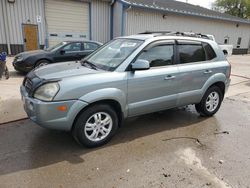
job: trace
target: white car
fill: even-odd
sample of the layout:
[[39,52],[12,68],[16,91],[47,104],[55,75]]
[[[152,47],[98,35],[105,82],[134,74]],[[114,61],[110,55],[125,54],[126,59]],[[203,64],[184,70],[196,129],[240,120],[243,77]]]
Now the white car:
[[[223,52],[226,56],[231,56],[233,52],[233,45],[223,44],[219,44],[219,45]],[[212,35],[208,35],[210,34],[206,35],[210,40],[216,41],[214,36]]]

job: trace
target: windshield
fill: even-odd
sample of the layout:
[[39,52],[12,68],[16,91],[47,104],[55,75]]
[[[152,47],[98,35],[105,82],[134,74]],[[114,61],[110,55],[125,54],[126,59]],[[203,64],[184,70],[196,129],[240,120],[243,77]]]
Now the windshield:
[[97,67],[98,68],[103,69],[108,71],[112,71],[116,69],[121,63],[139,47],[143,42],[142,40],[130,39],[116,39],[108,43],[102,48],[101,48],[88,58],[86,60]]
[[46,50],[46,51],[50,51],[51,52],[55,51],[59,49],[66,44],[68,43],[66,42],[60,42],[62,43],[58,43],[58,44],[47,49]]

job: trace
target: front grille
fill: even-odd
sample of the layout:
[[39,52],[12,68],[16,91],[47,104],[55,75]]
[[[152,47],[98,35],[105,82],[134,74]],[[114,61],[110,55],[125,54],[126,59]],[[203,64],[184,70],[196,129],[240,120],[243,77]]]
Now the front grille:
[[24,84],[25,88],[28,94],[29,92],[30,94],[30,92],[32,89],[32,81],[28,78],[26,78]]
[[23,85],[26,91],[30,97],[32,97],[34,92],[36,89],[37,88],[41,85],[42,85],[45,80],[42,79],[37,76],[36,75],[34,72],[35,71],[32,71],[28,73],[25,78],[23,82]]

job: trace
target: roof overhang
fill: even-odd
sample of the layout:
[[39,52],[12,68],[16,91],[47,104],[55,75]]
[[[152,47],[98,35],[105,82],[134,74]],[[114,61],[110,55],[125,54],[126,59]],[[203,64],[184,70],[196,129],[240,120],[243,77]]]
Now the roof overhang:
[[239,19],[233,19],[225,17],[209,15],[207,14],[203,14],[192,12],[179,10],[177,9],[168,8],[164,7],[160,7],[156,5],[151,5],[143,4],[139,3],[129,2],[125,0],[118,0],[118,2],[120,2],[124,5],[128,7],[132,7],[142,9],[151,10],[155,10],[165,13],[169,13],[181,15],[185,15],[197,17],[211,19],[227,21],[237,23],[250,24],[250,20],[246,20],[242,19],[238,20]]

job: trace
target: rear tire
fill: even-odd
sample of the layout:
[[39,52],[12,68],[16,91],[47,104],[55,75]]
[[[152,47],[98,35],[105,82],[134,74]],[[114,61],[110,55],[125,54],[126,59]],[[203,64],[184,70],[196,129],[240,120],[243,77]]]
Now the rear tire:
[[213,116],[219,109],[221,105],[222,99],[223,101],[223,96],[222,92],[219,87],[215,86],[213,86],[209,88],[204,95],[200,103],[195,105],[195,107],[198,113],[200,113],[201,116],[208,117]]
[[80,144],[90,148],[100,146],[105,144],[111,140],[111,139],[115,134],[118,128],[118,118],[117,114],[111,106],[104,104],[97,104],[88,108],[80,113],[75,122],[72,132],[72,134],[76,141]]

